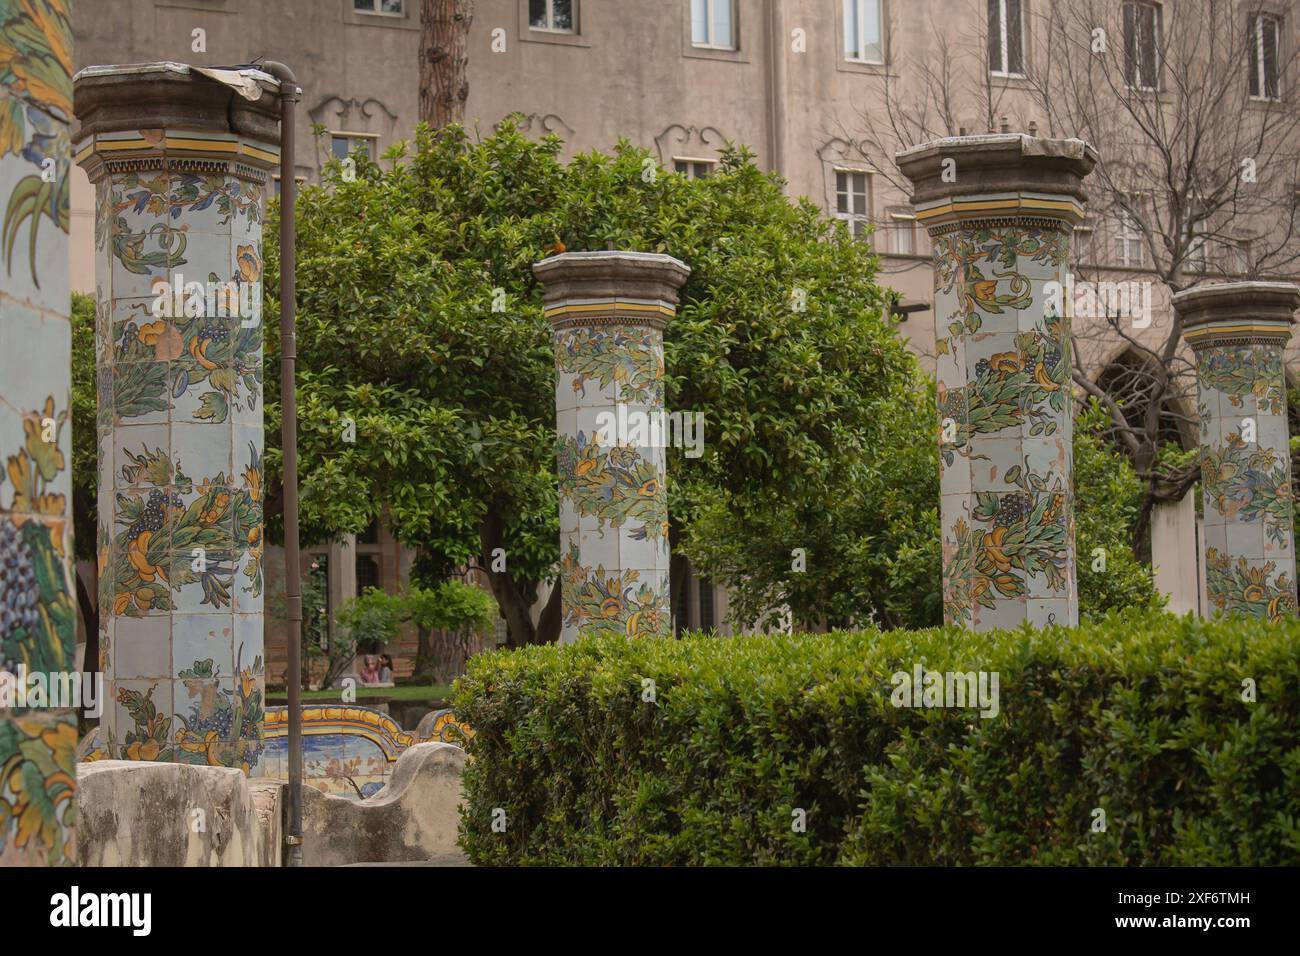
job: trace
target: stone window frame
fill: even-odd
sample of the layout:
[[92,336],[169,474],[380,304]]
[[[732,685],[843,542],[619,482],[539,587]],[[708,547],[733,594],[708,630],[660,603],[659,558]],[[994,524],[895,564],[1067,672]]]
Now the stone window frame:
[[[829,161],[827,171],[828,209],[832,218],[845,222],[851,237],[867,243],[874,247],[874,235],[870,233],[859,233],[858,228],[877,225],[874,215],[875,185],[874,178],[876,170],[866,164],[853,164],[842,161]],[[862,175],[864,179],[864,198],[865,212],[859,213],[852,210],[841,212],[838,207],[839,194],[838,179],[842,175]],[[850,182],[846,194],[850,199],[850,207],[855,193]]]
[[[354,141],[358,139],[364,139],[372,144],[370,156],[370,161],[378,163],[380,159],[380,148],[379,135],[374,133],[350,130],[341,130],[329,129],[330,142],[329,153],[330,158],[341,159],[333,151],[333,140],[342,137]],[[348,156],[355,150],[355,142],[348,151]]]
[[581,0],[573,0],[573,12],[574,28],[570,31],[561,31],[532,27],[528,0],[518,0],[518,36],[521,42],[529,42],[584,47],[592,46],[583,32],[582,5]]
[[[688,0],[686,5],[688,10],[689,39],[692,46],[698,49],[722,52],[731,52],[740,50],[738,4],[733,0]],[[716,5],[725,4],[729,11],[728,23],[732,40],[728,46],[710,42],[697,44],[694,37],[694,8],[697,3],[705,3],[705,16],[706,30],[711,33],[714,19],[712,15]]]
[[403,0],[403,9],[401,13],[388,13],[372,11],[363,11],[354,9],[354,0],[338,0],[341,6],[341,19],[345,25],[387,29],[398,29],[416,31],[420,30],[418,10],[412,17],[411,9],[416,0]]
[[[1124,0],[1121,9],[1121,30],[1123,46],[1125,87],[1131,91],[1148,94],[1159,94],[1163,87],[1162,83],[1164,64],[1163,48],[1165,16],[1164,4],[1158,0]],[[1130,50],[1130,36],[1127,26],[1128,13],[1130,9],[1137,11],[1144,9],[1155,10],[1155,34],[1153,42],[1154,70],[1154,86],[1141,85],[1141,75],[1130,75],[1130,56],[1137,74],[1141,74],[1141,63],[1140,50]],[[1140,47],[1140,31],[1135,17],[1134,46]]]
[[[278,171],[274,171],[268,179],[266,198],[270,200],[279,198],[280,192],[281,175]],[[308,183],[308,176],[300,174],[295,174],[294,179],[297,186],[300,189]]]
[[373,9],[361,9],[356,6],[357,0],[348,0],[353,13],[363,16],[370,16],[394,18],[409,18],[409,6],[410,0],[396,0],[400,5],[399,11],[385,11],[381,9],[384,0],[369,0]]
[[733,46],[729,48],[694,44],[692,17],[693,0],[684,0],[681,4],[683,56],[689,58],[717,60],[736,62],[748,62],[742,40],[742,30],[745,24],[739,4],[736,0],[730,0],[732,13],[732,34]]
[[[1019,80],[1028,78],[1029,56],[1029,12],[1027,8],[1030,0],[1018,0],[1020,9],[1019,24],[1021,69],[1017,73],[1006,69],[1010,51],[1010,34],[1007,17],[1007,6],[1013,0],[998,0],[999,9],[998,18],[1001,64],[1005,69],[995,70],[989,61],[989,74],[999,80]],[[991,39],[991,35],[987,35],[986,40]]]
[[[1252,63],[1247,67],[1247,86],[1248,102],[1257,107],[1283,102],[1284,96],[1284,56],[1287,21],[1285,12],[1269,6],[1262,6],[1247,13],[1247,29]],[[1262,38],[1259,33],[1265,20],[1273,20],[1276,26],[1274,60],[1276,96],[1259,95],[1250,88],[1250,73],[1252,66],[1258,69],[1261,83],[1265,83]]]
[[[1146,242],[1136,215],[1117,208],[1113,216],[1113,246],[1115,253],[1115,262],[1120,268],[1141,270],[1148,268],[1146,257]],[[1135,248],[1137,252],[1136,262],[1131,261],[1130,248]],[[1120,242],[1124,243],[1124,252],[1120,254]]]
[[198,12],[235,14],[237,11],[230,9],[230,0],[156,0],[157,7],[191,10]]
[[[918,219],[911,205],[892,205],[884,208],[885,224],[889,234],[888,255],[909,258],[929,258],[921,253],[917,235]],[[898,250],[899,238],[902,234],[908,236],[911,250],[906,252]]]
[[877,0],[880,12],[881,46],[881,58],[879,62],[864,60],[850,59],[843,48],[844,30],[844,5],[847,0],[834,0],[834,9],[835,29],[834,33],[836,69],[841,72],[863,73],[871,75],[890,75],[892,30],[891,21],[891,0]]
[[[717,159],[683,155],[673,155],[671,159],[674,173],[688,176],[688,178],[696,179],[707,178],[715,172],[719,164]],[[706,176],[697,175],[698,167],[707,166],[708,168]],[[690,168],[686,170],[677,169],[677,165],[686,165]]]
[[[377,519],[354,536],[352,560],[354,567],[364,560],[373,562],[375,570],[375,583],[366,587],[375,587],[387,593],[390,592],[385,558],[389,549],[390,535],[384,523]],[[360,595],[363,590],[358,572],[357,577],[356,593]],[[373,540],[369,537],[373,530]]]
[[[528,0],[527,4],[529,21],[528,20],[529,29],[536,32],[553,33],[572,35],[580,33],[580,0],[570,0],[570,15],[573,25],[567,29],[561,29],[551,26],[537,26],[532,23],[531,10],[532,0]],[[540,0],[545,5],[547,19],[551,21],[554,17],[554,7],[557,0]]]
[[1096,222],[1090,214],[1084,220],[1073,227],[1071,238],[1071,257],[1073,262],[1080,266],[1090,266],[1096,263]]

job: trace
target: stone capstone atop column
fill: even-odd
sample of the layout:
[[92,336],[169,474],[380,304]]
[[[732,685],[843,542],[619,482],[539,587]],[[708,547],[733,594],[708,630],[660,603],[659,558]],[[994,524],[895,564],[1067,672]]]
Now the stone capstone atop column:
[[109,173],[157,169],[164,158],[173,170],[232,175],[265,183],[266,173],[279,163],[279,81],[255,67],[201,68],[167,61],[154,63],[87,67],[74,76],[74,107],[79,123],[73,134],[76,161],[85,168],[92,182]]
[[607,251],[562,253],[533,264],[534,276],[545,285],[543,297],[545,314],[555,329],[591,323],[597,316],[602,324],[635,324],[663,328],[674,313],[678,300],[677,293],[690,274],[689,266],[666,254]]
[[1284,342],[1290,338],[1296,310],[1300,308],[1300,287],[1292,283],[1248,281],[1211,285],[1185,290],[1174,295],[1171,302],[1182,324],[1184,340],[1195,350],[1213,346]]
[[913,187],[911,199],[918,219],[927,229],[958,221],[1015,215],[1066,221],[1072,224],[1081,221],[1087,196],[1082,183],[1100,159],[1094,148],[1078,139],[1042,139],[1018,133],[944,138],[897,153],[896,162]]

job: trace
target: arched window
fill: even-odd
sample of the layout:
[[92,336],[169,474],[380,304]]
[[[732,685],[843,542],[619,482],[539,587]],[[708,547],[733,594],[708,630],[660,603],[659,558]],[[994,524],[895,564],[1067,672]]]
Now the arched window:
[[[1148,358],[1131,349],[1127,349],[1108,362],[1096,379],[1097,386],[1120,404],[1125,419],[1131,430],[1130,434],[1138,433],[1140,443],[1146,444],[1149,438],[1140,434],[1145,431],[1145,421],[1148,409],[1158,389],[1158,378]],[[1194,422],[1185,412],[1177,395],[1167,390],[1161,399],[1162,409],[1158,420],[1157,435],[1160,446],[1171,443],[1185,449],[1197,446],[1197,437]],[[1127,454],[1130,450],[1129,446],[1118,433],[1118,426],[1113,426],[1106,436]]]

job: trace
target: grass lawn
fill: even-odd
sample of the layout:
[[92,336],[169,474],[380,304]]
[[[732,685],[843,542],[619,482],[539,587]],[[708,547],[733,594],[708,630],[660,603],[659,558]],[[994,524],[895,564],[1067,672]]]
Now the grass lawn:
[[[422,701],[443,700],[451,694],[451,685],[401,685],[393,687],[368,687],[358,686],[356,690],[357,702],[361,703],[367,700]],[[302,694],[303,701],[340,701],[341,688],[329,688],[315,691],[307,691]],[[284,688],[268,689],[267,696],[268,703],[287,703],[287,692]]]

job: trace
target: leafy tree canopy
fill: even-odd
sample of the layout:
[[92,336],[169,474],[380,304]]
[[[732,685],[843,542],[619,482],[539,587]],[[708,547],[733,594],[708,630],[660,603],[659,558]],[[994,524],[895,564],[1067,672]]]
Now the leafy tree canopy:
[[[808,203],[787,200],[777,177],[761,172],[744,149],[727,150],[715,176],[699,180],[663,172],[645,151],[621,142],[612,154],[590,153],[562,163],[560,139],[529,140],[508,120],[492,136],[473,142],[459,128],[419,129],[413,147],[397,146],[386,169],[357,153],[353,181],[332,161],[323,186],[304,188],[299,201],[298,310],[301,512],[304,541],[362,529],[377,517],[436,566],[491,565],[491,548],[504,547],[508,570],[490,577],[516,641],[552,639],[557,628],[546,623],[534,634],[520,613],[558,561],[553,355],[531,264],[559,250],[627,249],[670,253],[692,266],[678,315],[667,329],[668,410],[705,413],[705,452],[698,459],[670,450],[668,482],[674,539],[687,552],[707,534],[789,549],[803,545],[812,511],[792,513],[787,503],[833,501],[845,494],[846,477],[868,475],[867,493],[890,483],[888,461],[899,453],[893,417],[918,389],[914,362],[887,320],[873,253]],[[279,410],[275,374],[267,386],[268,469],[277,473]],[[817,617],[827,595],[815,586],[785,594],[800,617]],[[272,330],[278,321],[275,248],[268,241],[265,320]],[[278,361],[276,336],[268,334],[268,368]],[[892,509],[889,498],[862,506]]]

